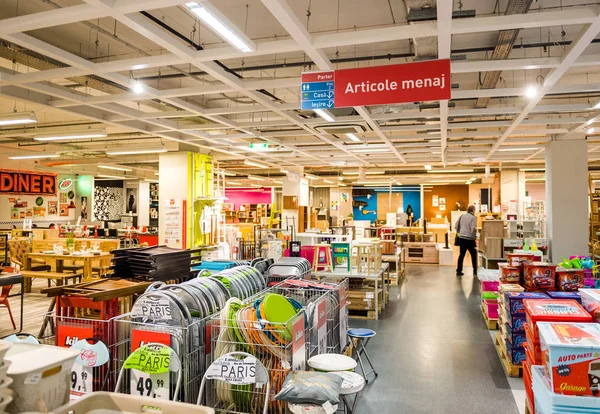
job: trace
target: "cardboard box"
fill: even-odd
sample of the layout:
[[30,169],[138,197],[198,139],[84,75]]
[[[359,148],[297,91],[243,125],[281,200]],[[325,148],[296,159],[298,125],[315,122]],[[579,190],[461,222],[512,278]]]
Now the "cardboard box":
[[540,322],[538,325],[543,364],[545,374],[550,380],[552,389],[555,393],[568,395],[583,396],[599,396],[600,392],[600,325],[593,323],[552,323]]
[[523,303],[523,299],[548,299],[548,297],[545,293],[531,292],[511,292],[509,291],[504,294],[505,297],[504,302],[507,312],[511,315],[520,315],[525,316],[525,309]]
[[539,336],[536,324],[540,322],[562,322],[585,323],[592,322],[591,316],[580,304],[573,300],[567,299],[541,299],[531,300],[525,299],[523,302],[526,313],[527,322],[532,333],[534,342],[539,342]]
[[600,322],[600,290],[592,289],[581,289],[579,292],[581,296],[582,305],[591,315],[597,322]]

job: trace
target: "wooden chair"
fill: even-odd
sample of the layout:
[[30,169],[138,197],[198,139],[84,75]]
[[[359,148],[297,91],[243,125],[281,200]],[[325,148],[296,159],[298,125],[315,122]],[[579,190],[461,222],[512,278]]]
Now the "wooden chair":
[[[16,264],[18,269],[24,269],[26,260],[26,254],[31,252],[31,248],[27,240],[9,240],[8,243],[10,258],[11,263]],[[38,271],[51,271],[51,266],[45,263],[44,259],[36,259],[38,258],[32,260],[31,265],[31,269],[27,270]]]
[[6,285],[8,286],[3,286],[0,292],[0,307],[5,307],[8,311],[11,322],[13,326],[13,329],[16,329],[16,325],[13,317],[8,299],[9,293],[12,287],[12,285]]

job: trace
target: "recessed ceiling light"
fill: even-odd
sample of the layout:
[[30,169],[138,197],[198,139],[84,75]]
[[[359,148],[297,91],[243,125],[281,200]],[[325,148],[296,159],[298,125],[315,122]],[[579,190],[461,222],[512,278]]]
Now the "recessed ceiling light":
[[525,96],[529,98],[535,98],[538,93],[538,88],[534,86],[528,86],[525,90]]
[[428,164],[426,164],[425,166],[424,164],[424,169],[427,170],[431,170],[432,168],[432,166]]
[[145,89],[143,85],[143,84],[138,81],[137,81],[135,82],[134,83],[132,89],[134,93],[138,94],[142,94],[143,93]]

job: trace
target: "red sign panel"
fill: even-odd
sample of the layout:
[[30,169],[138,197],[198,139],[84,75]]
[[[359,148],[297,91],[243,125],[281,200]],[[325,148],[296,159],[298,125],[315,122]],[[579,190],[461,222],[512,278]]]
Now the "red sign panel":
[[444,59],[412,63],[353,69],[335,70],[335,108],[357,106],[388,104],[427,101],[451,99],[450,59]]
[[18,194],[41,195],[56,195],[56,173],[49,173],[22,171],[4,170],[0,170],[0,195],[5,194]]
[[59,324],[57,328],[57,346],[69,348],[70,347],[80,340],[89,339],[94,338],[94,331],[92,326],[82,327]]
[[171,339],[169,333],[151,331],[137,330],[131,330],[131,351],[133,352],[140,347],[149,343],[159,343],[167,346],[171,346]]
[[313,82],[324,82],[333,81],[335,72],[331,71],[326,72],[316,72],[302,73],[301,78],[302,83]]

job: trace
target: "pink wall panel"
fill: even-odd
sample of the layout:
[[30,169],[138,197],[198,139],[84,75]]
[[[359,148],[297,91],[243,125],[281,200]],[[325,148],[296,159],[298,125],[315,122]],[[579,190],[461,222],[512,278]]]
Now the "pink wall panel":
[[271,188],[260,191],[245,189],[226,189],[225,194],[228,199],[223,202],[227,203],[233,203],[235,211],[239,209],[240,204],[272,204],[271,195]]

